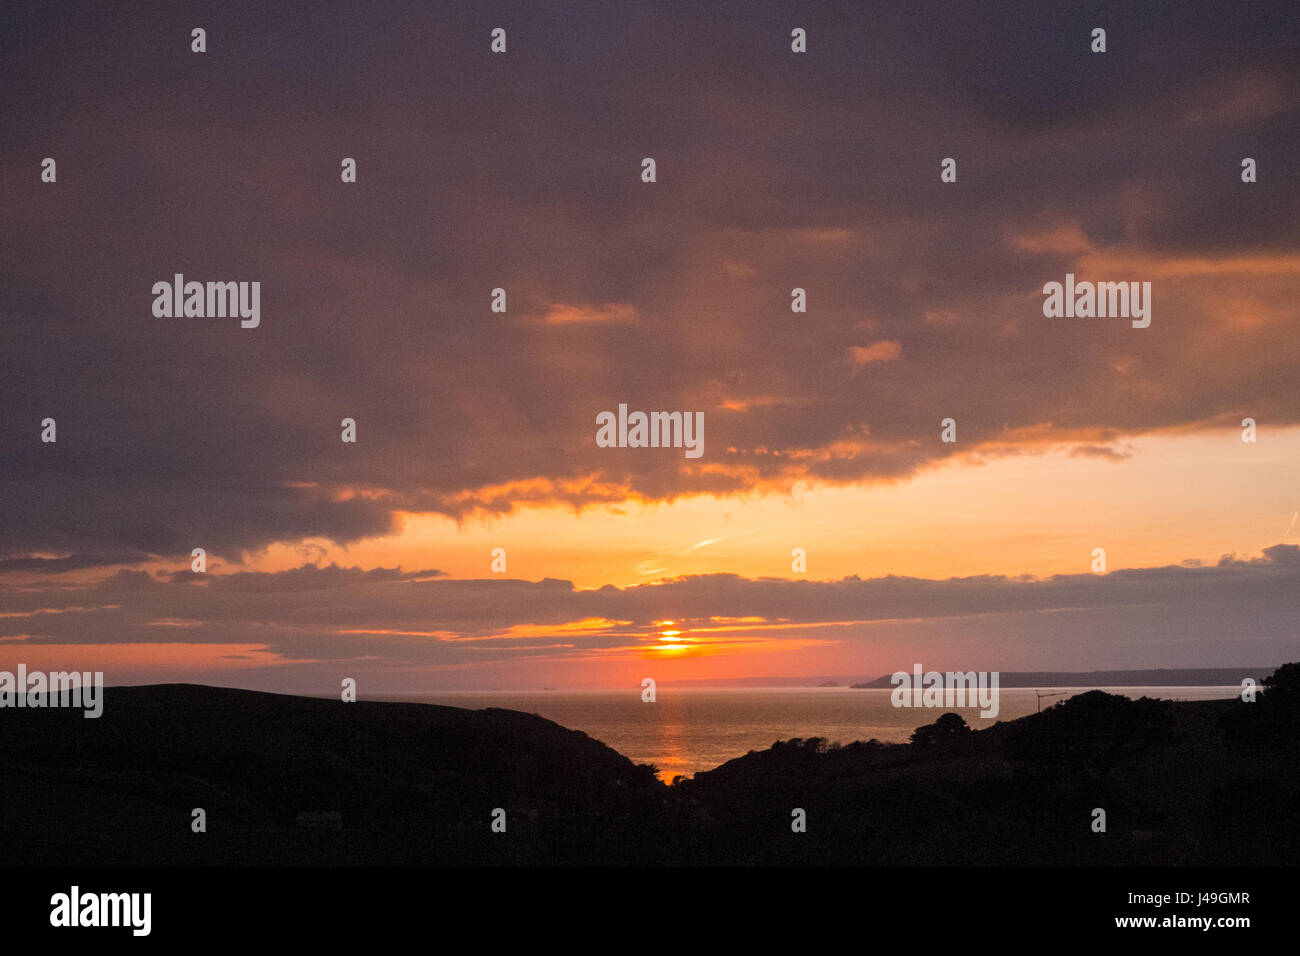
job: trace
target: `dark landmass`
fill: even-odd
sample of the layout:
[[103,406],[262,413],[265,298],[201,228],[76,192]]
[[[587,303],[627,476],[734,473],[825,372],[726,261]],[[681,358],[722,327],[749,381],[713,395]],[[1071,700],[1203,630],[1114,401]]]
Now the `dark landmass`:
[[[539,717],[493,708],[477,711],[423,704],[331,701],[189,685],[108,688],[102,718],[86,720],[79,710],[0,709],[0,826],[9,865],[971,865],[1294,865],[1300,863],[1300,664],[1281,667],[1257,701],[1172,702],[1088,692],[1027,717],[973,732],[956,713],[917,730],[911,744],[851,743],[843,746],[818,739],[779,742],[670,787],[600,742]],[[507,814],[507,833],[491,832],[492,812],[500,806]],[[192,809],[206,810],[207,833],[191,832]],[[794,809],[806,813],[807,832],[791,832]],[[1094,832],[1095,809],[1105,810],[1106,832]]]
[[[1000,672],[1001,687],[1080,687],[1089,688],[1151,686],[1239,686],[1243,677],[1252,677],[1258,681],[1274,670],[1274,666],[1248,668],[1215,668],[1072,672]],[[685,687],[811,687],[850,686],[856,688],[891,687],[889,674],[877,677],[866,675],[824,675],[801,677],[775,676],[711,679],[661,681],[660,686]]]
[[[1094,688],[1184,686],[1229,686],[1240,687],[1243,679],[1249,677],[1258,682],[1273,671],[1274,667],[1233,669],[1221,668],[1070,672],[1000,672],[998,685],[1002,688]],[[885,675],[870,681],[850,684],[854,688],[891,688],[890,675]]]
[[[638,766],[602,743],[534,715],[493,708],[477,711],[435,705],[328,700],[192,685],[106,688],[103,716],[87,720],[79,710],[0,709],[0,826],[9,863],[153,865],[220,864],[522,864],[560,862],[620,863],[650,853],[649,839],[662,828],[664,787],[649,768]],[[338,812],[343,829],[301,829],[296,815],[310,811]],[[507,810],[507,834],[492,833],[488,824],[494,807]],[[207,833],[191,832],[192,809],[206,810]]]
[[661,680],[658,686],[671,687],[748,687],[757,688],[838,686],[871,679],[866,675],[845,676],[823,675],[802,677],[769,676],[755,677],[677,680]]

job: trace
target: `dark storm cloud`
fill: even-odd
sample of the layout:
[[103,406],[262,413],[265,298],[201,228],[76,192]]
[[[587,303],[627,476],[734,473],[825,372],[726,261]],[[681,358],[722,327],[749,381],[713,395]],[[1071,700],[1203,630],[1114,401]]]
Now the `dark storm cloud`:
[[[1292,4],[978,4],[472,4],[5,5],[0,14],[0,408],[0,554],[21,560],[37,552],[185,554],[198,543],[227,558],[269,543],[324,536],[343,543],[395,530],[394,510],[508,510],[515,502],[730,491],[807,475],[833,481],[904,477],[954,449],[937,441],[940,418],[959,418],[963,449],[1050,421],[1086,454],[1107,455],[1103,438],[1251,412],[1272,424],[1300,421],[1295,388],[1296,181],[1287,164],[1300,150],[1300,64]],[[1248,256],[1281,263],[1269,274],[1156,275],[1153,327],[1042,319],[1040,289],[1092,252],[1114,256],[1116,279],[1145,279],[1142,262]],[[618,406],[706,411],[706,457],[695,465],[672,453],[596,449],[595,413]],[[189,279],[261,281],[263,325],[246,331],[231,319],[154,319],[150,286],[180,271]],[[898,343],[896,356],[860,365],[847,357],[882,342]],[[1244,187],[1236,172],[1242,155],[1260,159],[1260,183]],[[1244,332],[1226,323],[1224,309],[1246,309],[1262,320]],[[789,53],[790,26],[808,28],[810,53]],[[508,28],[509,54],[487,52],[491,27]],[[939,184],[938,160],[958,158],[959,183]],[[1107,28],[1110,53],[1086,51],[1092,26]],[[809,314],[790,313],[791,287],[808,289]],[[58,444],[38,442],[42,418],[58,419]],[[358,159],[359,183],[339,182],[342,157]],[[658,159],[658,183],[639,182],[641,157]],[[44,156],[57,158],[58,184],[38,182]],[[193,26],[208,30],[208,53],[188,51]],[[509,291],[507,315],[488,311],[494,287]],[[358,421],[358,444],[338,441],[343,417]],[[546,322],[557,310],[589,321]],[[501,485],[545,479],[518,494]]]
[[149,557],[142,553],[132,554],[121,553],[104,555],[84,554],[73,554],[60,558],[43,558],[39,557],[0,559],[0,573],[13,572],[45,574],[61,574],[71,571],[143,562]]

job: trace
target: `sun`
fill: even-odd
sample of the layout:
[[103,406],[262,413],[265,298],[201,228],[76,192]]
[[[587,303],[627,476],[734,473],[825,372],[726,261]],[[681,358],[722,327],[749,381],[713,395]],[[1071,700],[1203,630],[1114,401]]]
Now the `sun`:
[[659,633],[657,649],[665,651],[680,651],[693,646],[693,642],[682,636],[682,631],[673,627],[674,621],[662,621],[657,624],[669,626]]

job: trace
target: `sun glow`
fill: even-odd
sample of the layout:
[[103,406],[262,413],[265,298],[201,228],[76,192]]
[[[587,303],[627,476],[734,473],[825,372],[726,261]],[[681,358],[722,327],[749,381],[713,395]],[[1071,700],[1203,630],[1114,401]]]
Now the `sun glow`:
[[[657,650],[669,652],[677,652],[684,651],[695,646],[694,642],[682,636],[682,630],[670,628],[662,631],[658,638]],[[658,622],[662,624],[673,625],[672,621]]]

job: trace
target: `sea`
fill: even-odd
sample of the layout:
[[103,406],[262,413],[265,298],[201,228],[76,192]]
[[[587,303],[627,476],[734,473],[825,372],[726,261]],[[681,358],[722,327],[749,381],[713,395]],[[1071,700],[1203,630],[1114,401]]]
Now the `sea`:
[[[639,764],[653,764],[664,782],[714,768],[752,750],[765,750],[777,741],[816,737],[843,744],[858,741],[906,742],[914,730],[950,710],[958,711],[975,730],[1034,713],[1041,703],[1034,689],[1002,688],[999,692],[999,712],[995,718],[981,718],[978,708],[896,708],[891,703],[892,688],[855,689],[848,687],[772,688],[754,687],[708,688],[659,685],[654,703],[642,702],[640,689],[568,691],[490,691],[391,695],[387,699],[478,709],[496,707],[536,714],[570,729],[582,731]],[[1108,693],[1175,700],[1227,699],[1239,695],[1240,687],[1159,687],[1100,687]],[[1043,708],[1095,688],[1062,688],[1040,700]]]

